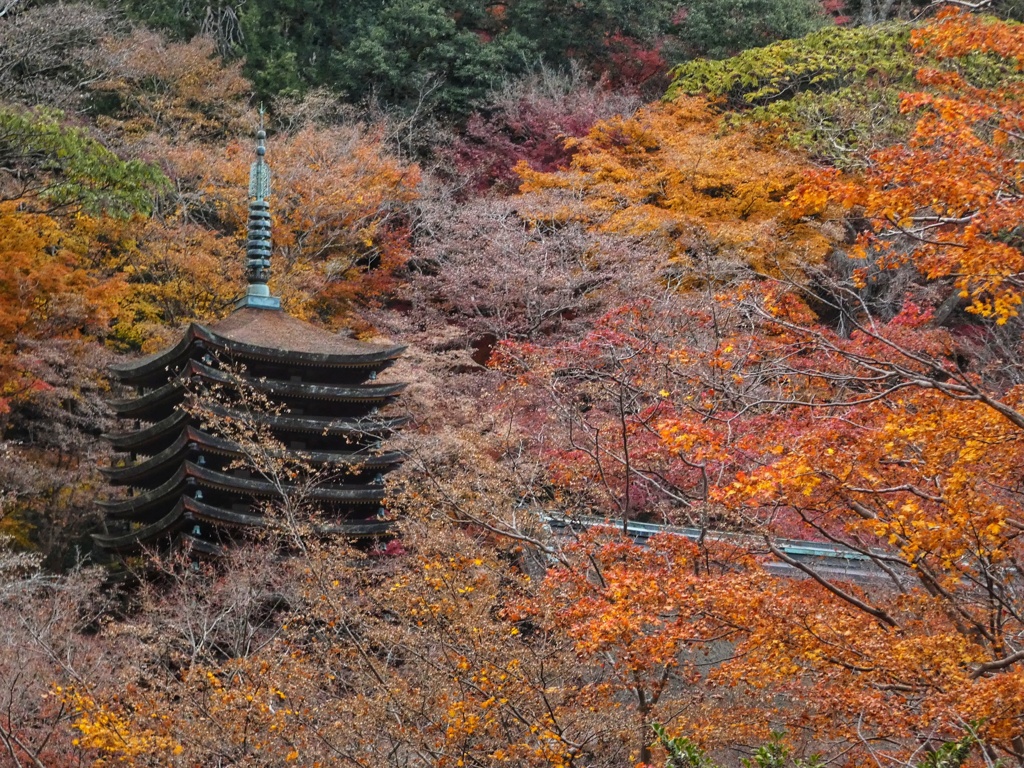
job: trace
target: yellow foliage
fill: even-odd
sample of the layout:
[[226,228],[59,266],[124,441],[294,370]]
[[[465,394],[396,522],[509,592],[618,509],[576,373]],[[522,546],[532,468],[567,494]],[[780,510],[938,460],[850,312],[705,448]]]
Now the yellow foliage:
[[702,99],[682,98],[674,102],[647,106],[632,118],[616,118],[597,124],[586,138],[578,140],[572,167],[565,172],[545,173],[518,166],[524,198],[523,213],[534,218],[579,221],[594,229],[642,237],[658,237],[668,254],[682,258],[701,243],[709,243],[724,263],[735,260],[746,264],[761,274],[799,273],[802,267],[819,263],[833,246],[827,227],[802,222],[783,202],[811,170],[793,154],[780,149],[750,127],[727,129]]

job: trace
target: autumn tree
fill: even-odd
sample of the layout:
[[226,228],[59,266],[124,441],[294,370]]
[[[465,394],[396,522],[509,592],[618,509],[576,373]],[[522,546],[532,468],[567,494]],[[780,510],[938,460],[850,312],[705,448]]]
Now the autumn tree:
[[447,120],[465,118],[503,77],[528,74],[536,63],[565,70],[574,59],[598,73],[607,72],[622,82],[635,73],[650,75],[650,71],[631,65],[653,51],[669,29],[674,4],[661,1],[638,5],[627,2],[583,2],[571,7],[540,0],[519,0],[495,5],[477,0],[389,0],[383,3],[357,2],[326,11],[312,3],[299,3],[287,9],[266,2],[242,6],[231,2],[176,4],[158,0],[135,0],[127,6],[131,14],[170,33],[176,40],[189,40],[199,33],[215,37],[221,55],[245,56],[247,75],[264,97],[302,93],[317,87],[328,87],[353,104],[374,100],[409,112],[424,111]]
[[[221,571],[182,572],[196,609],[184,613],[172,606],[108,629],[113,633],[144,634],[173,649],[176,670],[166,669],[166,653],[148,653],[139,663],[148,685],[136,685],[132,675],[66,693],[83,755],[128,760],[138,765],[182,765],[231,759],[267,766],[291,761],[328,763],[339,758],[394,766],[415,758],[439,765],[511,760],[524,765],[569,764],[590,754],[600,757],[605,715],[572,706],[579,679],[571,650],[556,637],[536,632],[499,609],[532,590],[528,580],[511,572],[491,548],[478,546],[458,529],[431,530],[411,520],[401,548],[368,556],[335,544],[310,547],[308,560],[264,560],[263,577],[241,581],[244,572],[253,570],[252,553]],[[254,645],[214,646],[234,626],[260,625]],[[278,595],[277,610],[267,611],[267,574],[292,586]],[[235,588],[248,583],[257,591]]]
[[439,155],[454,162],[458,182],[478,192],[491,188],[507,193],[517,190],[521,180],[514,169],[520,161],[535,170],[549,172],[565,168],[579,147],[568,140],[585,137],[596,121],[633,113],[640,102],[635,95],[614,89],[606,78],[592,83],[590,74],[575,65],[567,74],[548,68],[524,78],[506,82],[489,96],[482,108],[470,115],[465,126],[455,137],[451,146],[440,148]]
[[25,4],[15,1],[1,5],[6,11],[0,19],[0,102],[65,109],[81,108],[88,95],[90,83],[95,77],[93,56],[100,40],[111,34],[117,24],[116,15],[109,10],[83,3],[67,3]]
[[797,39],[780,41],[767,46],[745,50],[726,60],[698,59],[681,63],[672,70],[673,80],[665,96],[673,100],[683,95],[703,95],[725,107],[727,120],[743,123],[755,122],[776,130],[785,143],[810,153],[812,157],[826,164],[846,170],[865,166],[871,152],[902,140],[909,132],[913,122],[899,110],[900,94],[914,85],[915,58],[909,44],[910,30],[905,24],[892,23],[858,27],[829,27]]
[[694,257],[710,247],[718,251],[720,264],[735,263],[737,272],[749,266],[763,275],[819,262],[831,247],[827,231],[794,218],[782,201],[807,172],[796,157],[780,151],[753,129],[724,130],[723,121],[699,98],[646,107],[633,117],[600,121],[582,141],[568,171],[545,174],[521,167],[526,214],[553,222],[578,221],[596,230],[646,236],[657,241],[668,262],[684,277],[692,268]]
[[[918,82],[927,89],[903,97],[902,109],[919,117],[908,141],[874,153],[871,166],[860,177],[847,179],[825,170],[797,198],[802,213],[818,213],[830,200],[840,203],[846,210],[855,209],[871,226],[862,233],[855,254],[893,264],[910,260],[927,280],[952,279],[952,288],[970,312],[1003,323],[1017,314],[1020,251],[1012,235],[1018,211],[1018,139],[1021,117],[1020,83],[1016,73],[1022,59],[1020,35],[1015,27],[989,19],[944,12],[934,23],[913,33],[913,46],[937,63],[918,71]],[[970,56],[990,57],[977,68],[962,63]],[[947,316],[955,301],[943,310]]]
[[0,110],[0,150],[6,162],[0,177],[0,219],[4,224],[1,238],[5,255],[0,293],[5,307],[0,325],[0,365],[4,366],[0,403],[33,383],[22,375],[16,357],[18,338],[65,337],[102,334],[105,324],[117,314],[118,280],[105,283],[89,268],[108,251],[103,239],[116,240],[128,216],[148,209],[151,191],[161,185],[165,178],[153,167],[138,161],[123,161],[84,130],[63,125],[60,113],[11,109]]
[[[734,659],[716,666],[706,682],[713,690],[734,691],[754,708],[743,722],[802,723],[821,744],[846,745],[882,760],[909,762],[920,743],[954,743],[974,722],[988,752],[1019,759],[1018,702],[1016,481],[1011,477],[1020,423],[1013,334],[999,328],[1016,328],[1013,225],[1001,216],[1015,205],[1012,77],[1001,91],[983,87],[984,75],[1013,69],[1017,31],[991,21],[945,14],[912,38],[923,55],[946,64],[918,75],[929,91],[905,97],[903,108],[920,117],[908,143],[872,153],[863,176],[823,173],[797,192],[777,231],[814,232],[825,253],[828,231],[801,217],[837,218],[830,201],[845,201],[864,222],[856,250],[865,268],[832,276],[809,255],[747,263],[762,277],[739,284],[740,298],[716,296],[705,308],[718,321],[724,306],[737,307],[736,324],[719,324],[713,352],[678,337],[664,367],[665,393],[654,424],[665,466],[685,465],[693,450],[712,451],[729,471],[714,474],[705,503],[744,525],[747,554],[780,561],[807,579],[788,583],[757,575],[756,560],[741,564],[761,585],[716,604],[717,618],[736,629]],[[669,147],[686,147],[679,135],[643,143],[637,130],[631,142],[590,143],[566,175],[524,173],[527,205],[593,227],[623,229],[672,215],[655,186],[630,186],[636,172]],[[876,574],[859,583],[792,558],[778,542],[780,535],[831,541],[860,557]],[[720,259],[729,252],[714,235],[737,230],[713,228],[716,200],[686,198],[666,173],[667,200],[689,199]],[[570,378],[572,369],[553,345],[530,359],[543,387]],[[910,268],[905,297],[890,293],[896,307],[872,307],[870,291],[893,267]],[[673,726],[710,744],[724,745],[730,737],[703,724],[716,717],[702,714]],[[654,601],[639,625],[654,626],[671,602],[667,594]],[[736,183],[721,190],[723,207],[745,200]],[[691,600],[714,594],[717,580],[711,577],[692,593]],[[625,578],[642,583],[652,564],[634,566]],[[590,396],[575,411],[592,420],[595,400]],[[558,195],[569,180],[582,199]],[[953,319],[960,325],[955,335],[936,327]],[[967,313],[944,300],[951,288]],[[718,427],[739,439],[715,439]],[[960,64],[969,51],[984,57]],[[630,386],[646,377],[631,371]],[[554,360],[553,376],[540,365]]]
[[[751,305],[766,329],[780,387],[778,398],[803,419],[772,461],[717,492],[723,504],[747,503],[771,531],[781,521],[798,522],[805,534],[841,543],[876,565],[881,583],[854,587],[806,566],[808,587],[767,596],[760,610],[775,619],[756,628],[744,663],[723,665],[723,673],[750,680],[752,662],[763,685],[791,690],[813,703],[815,728],[860,741],[881,758],[907,760],[915,742],[950,739],[972,722],[991,753],[1021,760],[1019,713],[1018,492],[1014,471],[1021,420],[1016,372],[990,351],[1017,349],[1000,328],[1013,326],[1020,298],[1013,265],[1018,257],[1011,220],[1016,198],[1014,119],[1018,88],[1012,77],[986,87],[983,73],[1016,67],[1021,36],[1017,28],[987,19],[946,12],[912,36],[914,47],[940,64],[917,73],[924,91],[904,97],[903,108],[918,119],[909,142],[873,153],[871,166],[855,177],[823,172],[796,195],[795,204],[820,212],[832,201],[843,204],[866,223],[853,252],[866,264],[847,281],[816,292],[790,285]],[[908,265],[917,276],[894,317],[878,317],[863,298],[876,264],[883,270]],[[810,307],[834,311],[845,296],[849,326],[842,332],[816,322]],[[986,67],[957,62],[971,56],[992,56]],[[805,689],[801,674],[816,682]],[[777,557],[788,559],[769,541]]]

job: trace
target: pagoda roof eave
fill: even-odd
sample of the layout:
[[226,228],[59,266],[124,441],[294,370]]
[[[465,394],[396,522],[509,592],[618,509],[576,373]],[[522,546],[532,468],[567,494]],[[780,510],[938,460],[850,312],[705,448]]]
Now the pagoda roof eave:
[[[403,383],[371,384],[344,386],[314,384],[248,377],[240,377],[243,383],[260,392],[304,400],[316,400],[338,402],[384,403],[398,395],[407,385]],[[209,382],[234,386],[238,383],[235,376],[189,359],[178,378],[138,397],[108,401],[111,407],[120,418],[146,418],[158,409],[174,405],[181,401],[186,390],[184,377],[195,376]]]
[[[120,433],[109,433],[102,436],[112,445],[115,450],[125,452],[142,452],[142,449],[158,444],[172,435],[177,435],[179,429],[187,424],[189,417],[187,412],[179,410],[162,420],[142,429],[130,432]],[[167,444],[172,443],[174,439],[170,439]]]
[[214,557],[221,557],[227,554],[227,549],[222,546],[186,532],[181,532],[176,539],[176,543],[184,548],[191,554],[199,554]]
[[264,527],[268,524],[264,515],[229,510],[213,505],[208,504],[193,498],[186,497],[182,501],[186,509],[195,520],[211,522],[230,527],[241,528]]
[[[280,498],[279,484],[265,480],[240,477],[220,472],[186,462],[183,469],[188,476],[195,479],[198,485],[207,489],[224,491],[257,497],[272,498]],[[384,487],[377,485],[338,485],[328,484],[311,488],[303,493],[311,500],[343,503],[364,504],[379,503],[385,496]],[[295,490],[291,484],[283,486],[289,490]]]
[[[274,523],[261,514],[229,510],[187,497],[182,500],[188,519],[204,522],[208,522],[227,527],[239,528],[274,527]],[[313,530],[319,533],[359,536],[382,535],[392,527],[391,521],[371,520],[355,520],[326,525],[314,526]]]
[[340,535],[353,538],[388,535],[393,532],[394,525],[392,521],[348,521],[330,525],[321,526],[316,529],[319,534]]
[[196,375],[206,380],[235,386],[238,378],[245,384],[259,391],[269,394],[290,396],[299,398],[340,401],[355,401],[360,402],[385,401],[397,395],[407,387],[406,383],[364,384],[345,386],[286,381],[274,379],[245,376],[236,377],[226,372],[193,360],[189,362],[186,369],[188,373]]
[[221,406],[213,406],[208,410],[217,417],[232,419],[241,424],[250,423],[290,433],[310,433],[327,436],[361,434],[378,435],[391,432],[410,421],[410,417],[341,417],[259,413],[246,413]]
[[[189,357],[193,346],[197,342],[203,342],[212,349],[223,350],[234,356],[270,362],[295,363],[316,367],[380,367],[397,359],[407,347],[402,345],[390,346],[379,346],[361,342],[349,342],[354,347],[352,352],[317,352],[266,346],[245,341],[238,341],[198,323],[191,323],[179,341],[167,350],[138,360],[114,365],[109,369],[113,377],[126,384],[141,380],[181,363]],[[274,313],[266,310],[249,310],[263,312],[269,315]],[[357,345],[362,346],[365,351],[356,351]]]
[[107,401],[117,416],[123,418],[143,418],[157,408],[175,405],[183,397],[185,387],[181,381],[172,381],[139,397]]
[[[348,435],[368,435],[376,437],[388,433],[409,422],[409,417],[376,418],[372,417],[353,418],[277,415],[260,413],[247,414],[218,406],[210,409],[214,416],[233,419],[241,423],[250,422],[255,426],[263,426],[290,434],[310,434],[331,436]],[[182,428],[187,425],[190,418],[188,413],[179,410],[162,420],[140,430],[124,433],[108,433],[103,436],[117,452],[147,453],[147,449],[157,448],[159,453],[175,442]]]
[[[171,506],[181,495],[189,479],[194,480],[199,487],[209,490],[216,490],[249,497],[280,498],[279,485],[265,480],[240,477],[208,469],[186,461],[170,479],[158,487],[136,496],[116,500],[98,501],[99,505],[106,509],[108,516],[115,519],[125,519],[148,522],[150,515]],[[310,500],[349,504],[379,504],[385,497],[384,487],[377,485],[354,485],[344,486],[326,485],[309,489],[305,494]]]
[[[193,427],[187,427],[171,445],[158,453],[142,461],[123,467],[101,467],[100,471],[113,485],[143,485],[148,479],[160,474],[162,469],[165,473],[169,465],[176,468],[187,454],[192,440]],[[173,476],[173,471],[168,474]]]
[[[170,476],[192,447],[231,458],[244,458],[247,454],[238,443],[213,436],[202,430],[189,425],[171,445],[152,457],[125,467],[106,467],[99,469],[113,485],[145,485],[147,479],[163,474]],[[282,458],[317,466],[341,466],[374,468],[391,466],[401,463],[403,459],[401,452],[393,451],[374,455],[357,451],[309,451],[288,449]]]
[[[287,449],[283,457],[316,465],[335,465],[369,467],[373,468],[389,466],[402,463],[404,456],[400,451],[391,451],[377,454],[373,454],[362,451],[309,451],[302,449]],[[201,429],[191,426],[186,429],[190,441],[209,452],[234,458],[247,456],[245,450],[236,442],[216,437]]]
[[184,500],[180,500],[168,513],[154,522],[139,529],[121,535],[97,534],[92,534],[92,538],[96,545],[104,550],[114,552],[125,552],[140,548],[156,540],[165,535],[169,535],[175,532],[184,524],[189,522],[185,515]]
[[179,500],[185,490],[186,472],[184,464],[166,481],[157,487],[131,497],[111,500],[101,500],[96,503],[106,511],[107,517],[118,520],[129,520],[148,523],[160,517],[161,513],[170,508]]
[[[92,539],[99,548],[109,552],[124,553],[139,549],[164,537],[173,535],[193,522],[208,522],[227,527],[244,528],[266,527],[268,522],[263,516],[226,510],[185,496],[164,516],[154,522],[139,529],[123,534],[92,534]],[[316,527],[316,533],[339,535],[356,538],[389,534],[393,526],[392,521],[360,520]],[[224,554],[223,547],[183,532],[182,537],[188,539],[193,545],[201,543],[200,549],[207,554]]]
[[177,343],[170,347],[157,353],[132,361],[112,365],[107,369],[113,377],[124,383],[128,383],[144,376],[164,370],[181,359],[186,359],[196,337],[195,333],[196,323],[191,323]]

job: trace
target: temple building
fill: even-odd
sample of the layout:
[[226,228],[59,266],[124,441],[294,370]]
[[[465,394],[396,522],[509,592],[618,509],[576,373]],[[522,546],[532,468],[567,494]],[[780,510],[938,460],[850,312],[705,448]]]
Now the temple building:
[[112,485],[128,487],[128,495],[101,502],[105,512],[104,532],[92,536],[100,552],[130,555],[146,549],[167,550],[180,546],[197,555],[216,555],[245,532],[281,522],[267,511],[275,506],[314,512],[309,521],[313,529],[357,538],[386,534],[383,476],[402,461],[399,453],[384,449],[383,440],[405,420],[379,414],[406,385],[377,382],[377,375],[396,360],[405,347],[365,343],[337,335],[289,316],[268,289],[271,256],[270,175],[265,158],[265,133],[261,127],[250,177],[246,277],[249,288],[228,317],[211,325],[192,323],[177,344],[152,356],[112,367],[110,376],[135,395],[110,403],[126,429],[106,437],[120,455],[105,472]]

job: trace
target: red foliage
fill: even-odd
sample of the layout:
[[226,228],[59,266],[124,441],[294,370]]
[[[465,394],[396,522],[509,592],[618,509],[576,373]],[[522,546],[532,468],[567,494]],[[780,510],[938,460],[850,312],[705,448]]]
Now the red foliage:
[[612,88],[635,90],[657,85],[660,92],[668,82],[660,82],[667,78],[668,67],[659,44],[652,48],[645,47],[636,39],[617,33],[610,37],[607,48],[607,59],[605,65],[601,70]]
[[838,26],[849,24],[853,20],[853,16],[848,13],[849,9],[845,0],[821,0],[821,7],[825,14],[831,17],[834,23]]
[[[533,78],[510,86],[495,96],[493,105],[481,112],[474,113],[469,119],[462,134],[453,143],[446,153],[460,178],[468,179],[468,187],[477,193],[493,188],[506,193],[517,191],[520,180],[514,169],[522,161],[535,170],[550,173],[568,166],[577,149],[566,146],[566,139],[584,137],[597,122],[617,114],[632,112],[638,105],[636,98],[613,91],[608,78],[588,83],[586,74],[578,71],[566,77],[546,72]],[[641,64],[645,73],[649,65]]]

